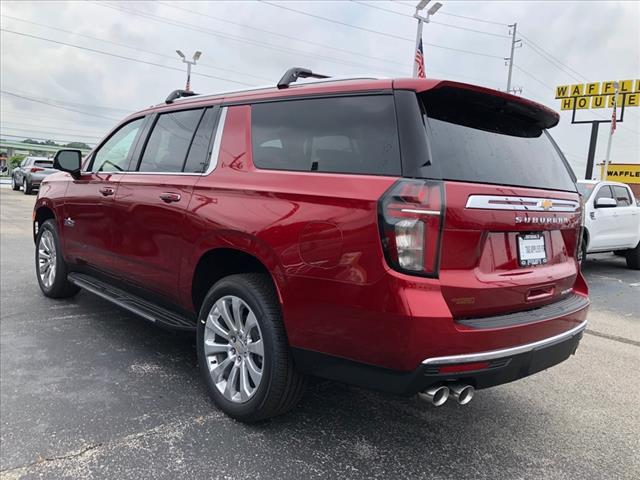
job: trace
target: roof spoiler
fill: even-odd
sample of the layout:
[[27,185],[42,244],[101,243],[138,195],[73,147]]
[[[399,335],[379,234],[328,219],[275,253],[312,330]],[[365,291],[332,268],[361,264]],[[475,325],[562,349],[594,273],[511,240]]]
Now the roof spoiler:
[[298,78],[312,78],[323,79],[330,78],[329,76],[315,73],[308,69],[299,67],[295,67],[286,71],[282,77],[277,84],[277,89],[283,89],[288,88],[290,84],[298,80]]
[[507,93],[483,87],[458,82],[446,81],[441,81],[427,92],[435,92],[440,91],[455,95],[455,91],[462,92],[468,92],[473,96],[498,99],[509,105],[509,110],[532,121],[540,127],[548,129],[553,127],[558,124],[560,117],[558,113],[551,109],[539,103],[517,96]]
[[171,104],[175,100],[179,98],[193,96],[198,95],[198,94],[194,92],[189,90],[184,90],[179,89],[172,91],[167,97],[165,101],[166,104]]

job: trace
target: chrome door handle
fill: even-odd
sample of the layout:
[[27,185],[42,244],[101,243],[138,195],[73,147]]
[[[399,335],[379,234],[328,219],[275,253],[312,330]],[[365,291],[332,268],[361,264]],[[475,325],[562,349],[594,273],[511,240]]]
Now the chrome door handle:
[[181,197],[181,195],[177,193],[167,192],[163,193],[162,192],[159,196],[163,201],[167,203],[176,202],[180,201]]
[[104,196],[109,196],[114,194],[115,193],[115,189],[110,187],[104,187],[99,189],[100,193]]

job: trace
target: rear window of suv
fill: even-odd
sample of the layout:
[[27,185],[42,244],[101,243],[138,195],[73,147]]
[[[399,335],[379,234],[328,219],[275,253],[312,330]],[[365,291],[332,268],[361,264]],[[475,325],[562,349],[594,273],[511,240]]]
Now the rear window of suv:
[[445,95],[437,90],[421,95],[426,113],[432,160],[439,166],[443,179],[471,182],[572,191],[576,191],[574,181],[567,165],[547,132],[524,114],[519,114],[518,104],[506,102],[498,97],[460,92]]
[[260,103],[252,105],[252,138],[253,160],[256,167],[264,169],[383,175],[400,175],[401,169],[399,145],[394,104],[392,95],[368,95]]

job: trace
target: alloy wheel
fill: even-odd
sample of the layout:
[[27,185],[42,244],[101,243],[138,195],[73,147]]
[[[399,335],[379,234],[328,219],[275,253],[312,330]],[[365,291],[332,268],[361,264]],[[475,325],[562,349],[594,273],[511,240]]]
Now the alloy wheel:
[[52,287],[53,283],[55,282],[56,270],[56,264],[57,254],[53,235],[50,230],[45,230],[42,234],[38,246],[38,273],[43,284],[47,289]]
[[255,314],[245,301],[236,296],[231,295],[222,297],[215,302],[206,319],[204,337],[204,353],[211,378],[218,391],[228,400],[235,403],[244,403],[254,396],[262,380],[264,365],[264,349],[262,333]]

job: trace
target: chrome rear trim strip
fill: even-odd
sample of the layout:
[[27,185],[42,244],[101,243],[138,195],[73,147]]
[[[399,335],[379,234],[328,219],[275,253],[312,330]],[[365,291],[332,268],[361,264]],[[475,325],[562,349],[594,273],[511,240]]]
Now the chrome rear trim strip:
[[562,212],[573,213],[579,210],[579,203],[576,201],[550,198],[530,197],[500,196],[482,195],[470,195],[465,208],[470,209],[483,209],[498,210],[521,211],[556,212]]
[[580,333],[586,328],[587,320],[584,320],[581,324],[569,330],[558,335],[535,342],[510,348],[477,353],[437,357],[425,359],[422,363],[424,365],[441,365],[467,363],[486,361],[500,358],[509,357],[528,352],[536,349],[550,346],[568,339]]

